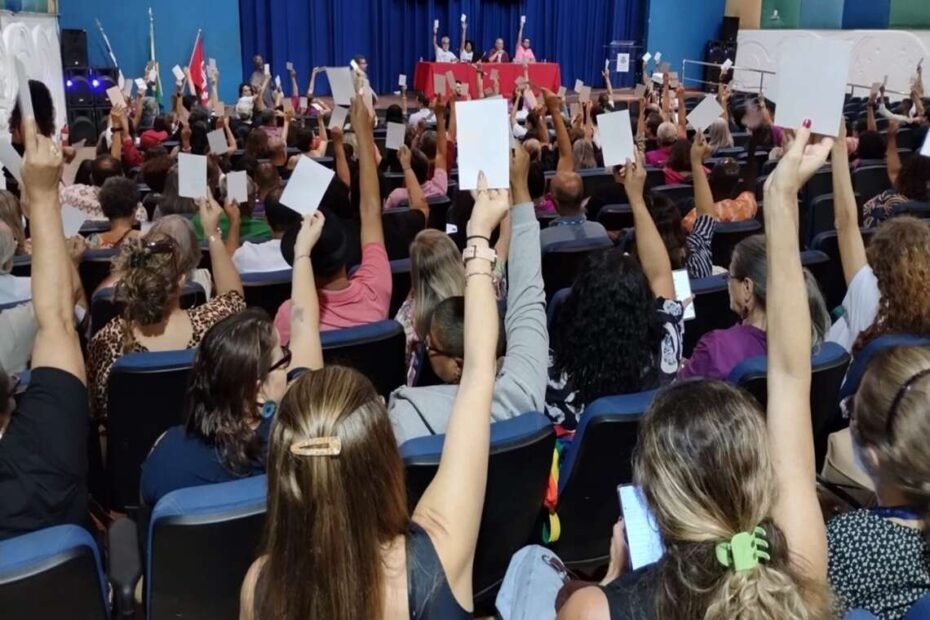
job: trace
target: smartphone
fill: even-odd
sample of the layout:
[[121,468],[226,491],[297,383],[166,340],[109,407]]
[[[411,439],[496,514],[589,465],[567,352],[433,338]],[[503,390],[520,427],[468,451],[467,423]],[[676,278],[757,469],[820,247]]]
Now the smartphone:
[[664,547],[655,519],[646,502],[640,487],[633,485],[619,485],[617,489],[620,511],[623,516],[631,566],[635,570],[641,567],[657,562],[664,553]]

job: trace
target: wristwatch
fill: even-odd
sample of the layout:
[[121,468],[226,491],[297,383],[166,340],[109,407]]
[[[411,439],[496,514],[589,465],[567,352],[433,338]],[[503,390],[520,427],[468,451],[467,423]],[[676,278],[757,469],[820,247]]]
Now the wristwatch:
[[472,245],[465,248],[463,252],[463,261],[465,264],[474,259],[483,259],[490,262],[492,270],[495,268],[498,258],[497,253],[493,248],[481,247],[474,245]]

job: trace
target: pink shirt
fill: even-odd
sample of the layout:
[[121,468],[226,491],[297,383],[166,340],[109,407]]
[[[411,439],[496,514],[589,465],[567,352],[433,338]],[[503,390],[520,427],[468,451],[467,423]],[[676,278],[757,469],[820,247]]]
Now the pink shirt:
[[534,53],[531,48],[525,48],[522,44],[518,44],[514,57],[514,63],[518,63],[537,62]]
[[[345,289],[332,291],[318,288],[320,312],[320,330],[333,330],[357,326],[387,319],[392,290],[392,283],[390,267],[385,247],[379,243],[369,243],[362,248],[362,264],[349,279],[349,286]],[[290,323],[292,303],[290,299],[282,304],[277,313],[274,322],[282,344],[287,344],[290,339]]]
[[[434,170],[433,177],[420,186],[426,199],[433,197],[446,195],[448,190],[448,172],[444,169]],[[409,195],[406,187],[402,187],[396,189],[391,192],[385,202],[384,208],[387,209],[398,207],[400,203],[409,200]]]
[[645,156],[645,162],[647,166],[658,167],[663,167],[666,163],[670,155],[671,147],[670,145],[668,146],[660,147],[654,150],[647,152]]

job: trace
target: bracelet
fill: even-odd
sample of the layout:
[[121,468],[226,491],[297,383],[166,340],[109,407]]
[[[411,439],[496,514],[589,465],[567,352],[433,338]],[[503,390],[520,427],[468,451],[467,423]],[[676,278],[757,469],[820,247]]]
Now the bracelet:
[[311,258],[309,254],[304,254],[306,255],[299,255],[294,257],[294,263],[296,263],[296,261],[302,258],[305,258],[309,260]]
[[222,235],[221,231],[217,230],[212,234],[208,235],[208,242],[213,243],[211,242],[218,241],[216,240],[222,241]]
[[467,273],[466,276],[466,284],[468,280],[468,279],[472,277],[473,276],[486,276],[490,277],[493,282],[493,274],[490,272],[473,272],[471,273]]
[[481,239],[485,241],[490,245],[491,241],[490,238],[482,235],[469,235],[466,239],[466,244],[473,239]]

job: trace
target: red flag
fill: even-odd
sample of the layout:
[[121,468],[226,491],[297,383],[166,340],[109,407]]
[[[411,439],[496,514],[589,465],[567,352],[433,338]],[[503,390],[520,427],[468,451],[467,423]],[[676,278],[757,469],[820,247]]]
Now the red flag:
[[189,66],[191,83],[192,83],[202,103],[208,102],[209,98],[204,62],[203,40],[200,32],[198,32],[195,42]]

